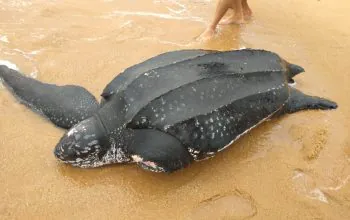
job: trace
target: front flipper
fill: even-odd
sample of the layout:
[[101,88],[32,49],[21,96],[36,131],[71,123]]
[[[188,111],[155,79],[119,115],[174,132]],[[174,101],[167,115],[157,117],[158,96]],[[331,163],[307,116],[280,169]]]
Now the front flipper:
[[193,160],[187,150],[177,139],[170,135],[160,131],[151,129],[136,129],[134,135],[132,143],[128,146],[128,152],[136,163],[144,169],[149,170],[155,172],[171,172],[188,166],[191,162]]
[[0,77],[4,82],[5,86],[13,93],[15,97],[19,98],[21,102],[35,111],[45,116],[58,127],[69,128],[81,121],[92,116],[99,108],[98,103],[95,97],[85,89],[79,86],[70,85],[60,86],[40,82],[34,79],[28,77],[18,72],[3,65],[0,65]]
[[284,109],[286,113],[292,113],[304,110],[311,109],[318,109],[322,110],[335,109],[338,107],[336,103],[332,101],[322,98],[319,97],[306,95],[296,89],[290,87],[290,96],[288,102],[285,107],[285,109]]

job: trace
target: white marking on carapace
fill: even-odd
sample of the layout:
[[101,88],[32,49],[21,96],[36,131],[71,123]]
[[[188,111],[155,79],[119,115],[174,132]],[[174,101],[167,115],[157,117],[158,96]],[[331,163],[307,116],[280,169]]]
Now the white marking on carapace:
[[218,152],[219,152],[225,149],[232,144],[242,136],[247,133],[251,130],[259,125],[265,121],[277,112],[281,110],[284,106],[285,104],[282,105],[282,106],[272,113],[265,118],[261,120],[256,124],[253,126],[249,128],[239,135],[228,144],[223,147],[219,149],[218,148]]

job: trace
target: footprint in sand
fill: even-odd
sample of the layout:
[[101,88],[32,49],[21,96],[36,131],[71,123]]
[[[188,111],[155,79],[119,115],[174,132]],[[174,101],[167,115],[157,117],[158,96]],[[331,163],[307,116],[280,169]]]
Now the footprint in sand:
[[295,188],[296,191],[300,194],[305,195],[310,198],[318,200],[324,203],[329,203],[327,196],[324,193],[321,189],[316,186],[316,183],[312,176],[306,173],[302,170],[300,169],[296,169],[292,178]]
[[300,142],[302,147],[300,151],[302,154],[304,159],[307,160],[311,161],[318,158],[321,152],[324,148],[327,143],[328,135],[329,137],[328,130],[324,127],[311,128],[304,126],[292,126],[290,130],[290,133],[294,141]]
[[302,141],[303,138],[305,134],[306,133],[308,132],[308,128],[304,126],[294,125],[292,125],[289,130],[289,134],[291,135],[292,139],[294,142],[298,142]]
[[311,135],[307,137],[303,140],[303,147],[301,151],[304,155],[305,159],[310,160],[312,160],[317,159],[320,153],[326,145],[328,137],[328,131],[324,128],[318,128],[314,131],[313,131]]
[[257,212],[257,207],[256,209],[255,203],[253,199],[249,194],[236,190],[237,191],[230,192],[223,195],[219,194],[212,197],[199,203],[198,206],[193,209],[190,219],[194,220],[198,219],[203,220],[208,219],[212,220],[213,219],[246,219],[255,216]]

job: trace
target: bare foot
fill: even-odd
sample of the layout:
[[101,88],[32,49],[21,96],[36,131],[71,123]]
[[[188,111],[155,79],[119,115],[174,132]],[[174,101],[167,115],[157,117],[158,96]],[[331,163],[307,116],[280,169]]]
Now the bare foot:
[[241,24],[245,23],[244,17],[241,15],[242,16],[231,15],[231,16],[221,21],[219,24],[223,25],[234,24]]
[[209,28],[206,29],[197,39],[197,40],[202,41],[206,41],[214,37],[215,35],[215,29],[209,27]]
[[243,11],[244,19],[247,20],[251,19],[252,15],[252,11],[249,9],[247,9]]
[[231,24],[234,17],[235,16],[231,15],[229,17],[222,19],[219,23],[220,25],[224,25]]

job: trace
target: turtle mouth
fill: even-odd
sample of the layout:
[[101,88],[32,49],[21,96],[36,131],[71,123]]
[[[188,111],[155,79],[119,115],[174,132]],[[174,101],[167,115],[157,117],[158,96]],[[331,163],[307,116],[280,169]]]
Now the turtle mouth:
[[[104,158],[104,154],[98,150],[94,152],[87,155],[84,155],[80,154],[76,151],[69,156],[66,155],[56,151],[54,153],[58,161],[65,164],[68,164],[74,167],[85,168],[94,168],[102,166],[106,164],[103,158]],[[72,154],[76,155],[74,158]]]
[[88,135],[73,129],[65,134],[60,141],[56,146],[54,150],[54,154],[57,159],[61,162],[69,164],[73,166],[80,167],[96,167],[101,165],[103,160],[102,159],[105,153],[105,151],[102,145],[100,145],[99,140],[96,139],[94,135]]
[[125,159],[126,157],[121,154],[118,149],[112,148],[107,150],[103,147],[97,144],[92,146],[87,145],[87,147],[82,148],[70,140],[70,137],[66,137],[55,147],[54,154],[58,161],[62,163],[68,164],[74,167],[85,168],[94,168],[99,167],[110,164],[126,161]]
[[77,151],[74,147],[70,147],[62,152],[62,148],[58,146],[54,151],[54,154],[57,159],[62,163],[69,164],[75,167],[87,168],[91,168],[96,167],[103,165],[103,163],[100,159],[100,152],[101,151],[97,150],[91,153],[84,153]]

